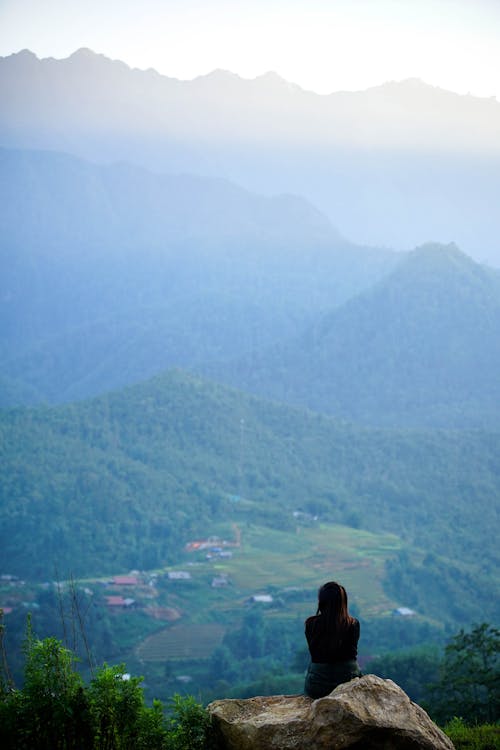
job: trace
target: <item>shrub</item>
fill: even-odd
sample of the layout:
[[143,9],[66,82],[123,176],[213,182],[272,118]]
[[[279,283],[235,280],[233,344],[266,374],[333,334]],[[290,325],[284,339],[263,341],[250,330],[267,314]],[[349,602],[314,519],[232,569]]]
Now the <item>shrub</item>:
[[26,660],[24,688],[16,691],[4,678],[0,683],[0,745],[3,750],[205,750],[211,746],[209,714],[191,696],[183,697],[175,695],[172,701],[170,717],[166,718],[162,703],[154,700],[152,707],[146,707],[141,686],[142,678],[126,674],[124,666],[104,666],[97,671],[89,686],[85,686],[81,677],[75,669],[75,656],[55,638],[40,640],[34,638],[29,623],[25,649]]
[[215,745],[211,730],[211,721],[208,712],[191,696],[183,697],[176,693],[171,700],[172,715],[169,722],[168,740],[167,744],[168,750],[207,750]]
[[451,740],[457,750],[496,750],[500,745],[500,726],[496,725],[467,726],[464,721],[460,718],[455,717],[445,725],[444,730]]

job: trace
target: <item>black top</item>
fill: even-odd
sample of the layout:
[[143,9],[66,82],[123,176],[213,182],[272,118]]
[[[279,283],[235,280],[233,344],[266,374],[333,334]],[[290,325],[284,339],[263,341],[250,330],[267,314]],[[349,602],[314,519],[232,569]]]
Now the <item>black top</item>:
[[360,632],[360,628],[359,621],[355,617],[353,622],[338,641],[334,634],[330,633],[326,634],[322,632],[322,619],[321,615],[316,615],[308,618],[305,623],[305,633],[308,644],[312,662],[317,663],[333,663],[341,661],[354,660],[357,658],[357,648]]

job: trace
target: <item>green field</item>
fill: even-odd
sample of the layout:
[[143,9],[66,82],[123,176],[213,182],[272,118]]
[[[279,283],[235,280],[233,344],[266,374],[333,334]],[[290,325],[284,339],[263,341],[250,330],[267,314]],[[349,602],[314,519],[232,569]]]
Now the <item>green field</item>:
[[203,659],[208,658],[215,648],[222,640],[225,630],[222,626],[212,623],[202,625],[189,625],[167,628],[146,638],[137,649],[137,657],[142,661],[162,661],[193,659]]
[[310,527],[298,526],[294,534],[251,525],[242,529],[242,547],[234,551],[233,559],[217,566],[217,571],[226,573],[232,582],[235,595],[243,597],[289,587],[297,587],[310,592],[310,609],[315,603],[315,593],[320,584],[327,580],[338,580],[343,583],[354,601],[362,608],[366,615],[380,614],[394,606],[383,592],[381,584],[385,559],[401,546],[394,535],[378,535],[341,526],[319,525]]
[[[363,618],[370,618],[389,614],[395,607],[405,603],[391,600],[382,588],[385,561],[401,548],[401,543],[395,535],[376,534],[343,526],[322,524],[298,525],[294,532],[276,530],[253,524],[240,523],[237,528],[241,546],[231,547],[232,557],[206,559],[206,551],[186,553],[180,567],[190,570],[191,580],[170,582],[165,590],[167,602],[181,611],[182,619],[171,626],[165,627],[144,639],[136,649],[137,658],[144,661],[158,661],[208,658],[223,638],[224,632],[238,626],[249,606],[260,607],[266,617],[296,618],[302,620],[315,611],[317,589],[325,580],[338,580],[346,587],[353,605]],[[210,534],[232,542],[235,537],[235,528],[229,524],[209,530]],[[250,603],[251,596],[270,593],[274,600],[269,604]],[[228,585],[216,588],[210,584],[215,576],[227,576]]]

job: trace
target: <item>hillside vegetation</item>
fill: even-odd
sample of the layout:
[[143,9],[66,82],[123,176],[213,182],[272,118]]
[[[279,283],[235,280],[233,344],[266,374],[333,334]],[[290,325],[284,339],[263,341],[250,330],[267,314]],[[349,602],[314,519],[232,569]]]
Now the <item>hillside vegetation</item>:
[[410,252],[393,271],[376,284],[322,317],[303,334],[267,352],[260,352],[235,363],[233,367],[206,368],[212,375],[263,395],[369,425],[405,427],[488,428],[499,430],[500,420],[500,273],[477,264],[453,246],[427,245]]
[[[88,401],[67,406],[8,410],[1,412],[1,478],[2,530],[0,568],[36,580],[53,578],[55,566],[78,577],[104,574],[134,568],[149,569],[177,560],[180,546],[191,537],[205,533],[211,522],[238,519],[282,530],[295,530],[294,511],[359,528],[396,534],[410,547],[426,551],[420,557],[398,558],[389,572],[393,588],[404,580],[408,594],[420,590],[419,577],[426,581],[422,599],[439,607],[440,596],[449,597],[446,618],[473,617],[474,601],[481,599],[482,612],[495,611],[496,501],[499,491],[500,435],[493,433],[433,433],[360,429],[314,414],[275,404],[173,370],[146,383]],[[464,600],[461,587],[465,584],[474,592]]]
[[382,276],[397,261],[393,252],[358,247],[341,238],[322,214],[302,198],[283,195],[270,198],[251,193],[224,180],[190,176],[160,175],[129,164],[97,165],[60,153],[0,149],[0,226],[2,237],[0,252],[0,404],[7,405],[24,403],[72,401],[145,379],[167,368],[229,359],[268,346],[293,335],[326,310],[330,310]]

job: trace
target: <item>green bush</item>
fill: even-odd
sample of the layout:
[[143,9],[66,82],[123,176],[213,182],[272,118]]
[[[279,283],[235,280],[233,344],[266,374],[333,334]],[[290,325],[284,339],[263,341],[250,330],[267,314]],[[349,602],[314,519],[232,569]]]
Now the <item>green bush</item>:
[[451,740],[457,750],[497,750],[500,746],[500,725],[467,726],[464,721],[460,718],[455,717],[445,725],[444,730]]
[[495,722],[500,715],[500,630],[486,623],[475,626],[469,633],[462,630],[452,638],[446,647],[440,670],[439,680],[430,686],[430,702],[433,718],[444,725],[455,716],[460,716],[471,725],[476,723],[486,724]]
[[154,701],[152,707],[146,707],[140,678],[127,675],[124,666],[102,666],[87,687],[75,669],[75,656],[55,638],[35,639],[28,624],[25,652],[26,658],[24,687],[18,691],[5,679],[0,680],[0,745],[3,750],[204,750],[210,747],[210,718],[204,708],[191,697],[174,696],[168,718],[160,701]]
[[171,703],[172,715],[168,724],[168,739],[167,744],[168,750],[206,750],[214,746],[211,730],[211,723],[209,713],[191,696],[182,696],[175,694],[172,699]]

